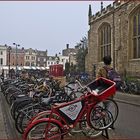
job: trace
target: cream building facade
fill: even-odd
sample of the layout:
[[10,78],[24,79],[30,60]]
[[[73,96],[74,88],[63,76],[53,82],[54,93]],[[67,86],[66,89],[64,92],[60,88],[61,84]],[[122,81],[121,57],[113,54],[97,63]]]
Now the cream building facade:
[[8,65],[7,64],[7,47],[3,45],[0,45],[0,67]]
[[25,50],[24,61],[24,66],[36,66],[36,62],[37,50],[35,50],[31,48]]

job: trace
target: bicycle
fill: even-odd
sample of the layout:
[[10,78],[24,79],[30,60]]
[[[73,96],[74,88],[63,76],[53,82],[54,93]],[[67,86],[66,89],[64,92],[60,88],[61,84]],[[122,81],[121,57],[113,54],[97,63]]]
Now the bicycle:
[[[112,113],[106,108],[105,108],[98,104],[106,99],[115,93],[116,89],[115,88],[115,84],[114,82],[104,78],[101,77],[97,79],[97,80],[85,87],[85,94],[84,94],[79,98],[73,101],[67,103],[63,103],[58,105],[57,104],[53,106],[47,118],[44,118],[34,121],[28,125],[23,135],[23,139],[25,140],[34,139],[39,139],[39,138],[48,140],[53,139],[63,139],[64,135],[65,135],[70,132],[71,129],[77,127],[75,126],[79,123],[86,122],[90,128],[94,128],[96,130],[104,130],[111,126],[114,122],[114,119]],[[56,118],[53,116],[57,116],[58,119],[54,119]]]

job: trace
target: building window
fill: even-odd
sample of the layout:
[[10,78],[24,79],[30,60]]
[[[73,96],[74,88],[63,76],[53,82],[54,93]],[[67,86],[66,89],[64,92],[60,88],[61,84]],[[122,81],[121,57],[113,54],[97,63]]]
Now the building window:
[[25,64],[26,66],[30,66],[30,62],[26,62]]
[[3,55],[3,51],[0,51],[0,55]]
[[36,57],[32,56],[32,60],[35,60],[35,58]]
[[139,9],[136,11],[135,12],[132,17],[131,20],[132,18],[132,24],[133,22],[132,27],[133,25],[132,30],[132,40],[133,44],[132,42],[133,48],[133,52],[132,50],[133,54],[132,55],[134,59],[139,58],[140,58],[140,9]]
[[43,58],[40,58],[40,61],[43,62]]
[[29,60],[29,56],[26,56],[26,60]]
[[107,23],[103,24],[99,29],[99,45],[100,59],[99,57],[100,61],[101,61],[104,56],[106,56],[110,55],[111,57],[111,28],[109,24]]
[[3,65],[3,58],[0,58],[0,65]]
[[32,61],[31,66],[35,66],[34,61],[33,63]]

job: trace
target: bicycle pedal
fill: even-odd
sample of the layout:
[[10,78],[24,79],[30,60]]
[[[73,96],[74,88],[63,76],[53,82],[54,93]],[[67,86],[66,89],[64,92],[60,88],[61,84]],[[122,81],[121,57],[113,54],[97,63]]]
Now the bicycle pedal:
[[67,134],[71,137],[74,136],[70,133]]

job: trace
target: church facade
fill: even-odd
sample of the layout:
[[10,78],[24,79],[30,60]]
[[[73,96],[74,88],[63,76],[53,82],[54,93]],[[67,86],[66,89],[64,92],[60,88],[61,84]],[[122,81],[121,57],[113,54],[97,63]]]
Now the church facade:
[[102,8],[104,6],[101,6],[101,10],[94,15],[92,15],[92,10],[90,5],[89,8],[89,17],[88,46],[88,53],[86,56],[86,71],[92,74],[97,72],[98,68],[102,66],[103,65],[102,58],[107,55],[111,55],[113,61],[112,62],[112,66],[123,75],[136,76],[134,77],[139,76],[140,78],[140,2],[138,1],[132,1],[129,0],[125,1],[117,1],[112,4],[113,5],[109,5],[105,8]]

